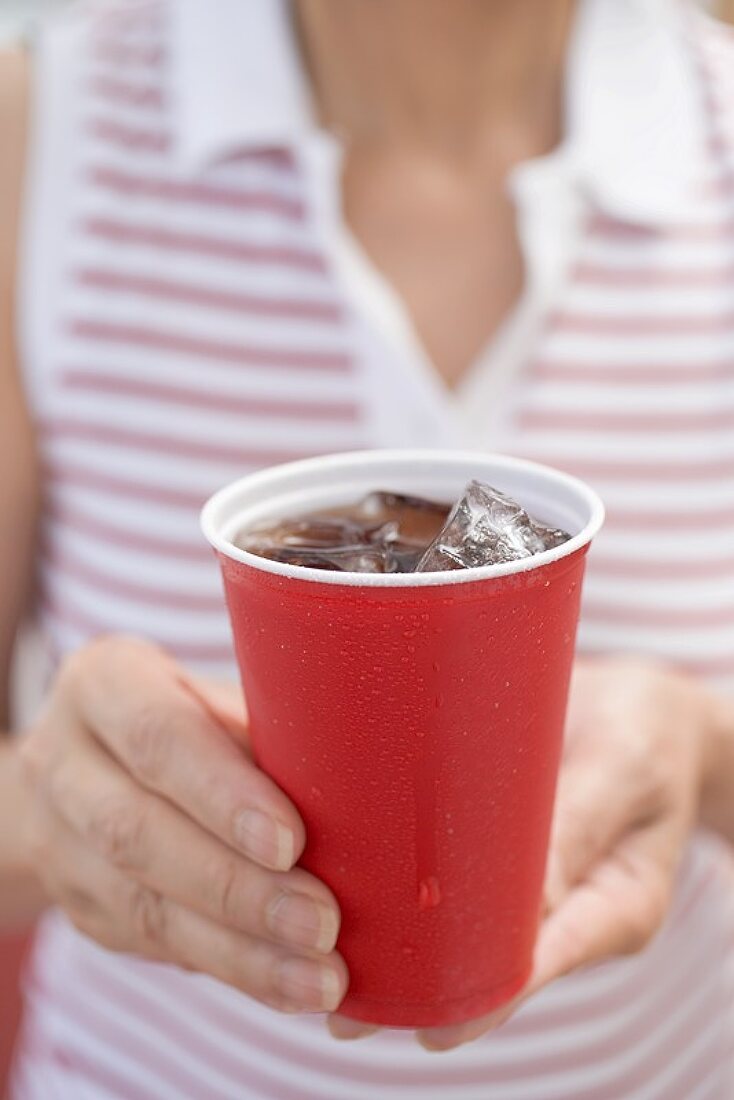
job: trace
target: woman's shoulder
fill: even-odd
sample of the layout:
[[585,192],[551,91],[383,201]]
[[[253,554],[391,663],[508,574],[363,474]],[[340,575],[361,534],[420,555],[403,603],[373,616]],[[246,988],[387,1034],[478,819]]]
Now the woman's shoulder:
[[3,345],[9,337],[4,330],[10,324],[15,278],[18,230],[25,169],[28,112],[30,96],[30,63],[26,49],[19,47],[0,50],[0,132],[3,136],[2,169],[0,177],[0,319],[2,330],[0,341]]
[[704,12],[697,12],[692,20],[694,49],[695,53],[694,60],[707,87],[707,91],[713,94],[713,100],[709,99],[709,106],[715,107],[728,105],[729,97],[734,96],[734,27],[712,17]]

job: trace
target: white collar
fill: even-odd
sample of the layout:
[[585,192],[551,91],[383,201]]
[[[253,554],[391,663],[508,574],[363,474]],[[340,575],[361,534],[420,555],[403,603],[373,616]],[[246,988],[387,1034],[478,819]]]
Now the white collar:
[[[559,159],[602,208],[632,221],[653,222],[675,219],[691,208],[694,172],[699,176],[706,139],[703,106],[694,68],[693,48],[685,42],[686,12],[678,0],[579,0],[579,12],[569,51],[566,86],[566,135]],[[193,171],[237,148],[296,147],[316,131],[308,85],[293,36],[288,0],[217,0],[215,5],[196,0],[178,0],[174,6],[174,95],[177,106],[176,150],[183,166]]]

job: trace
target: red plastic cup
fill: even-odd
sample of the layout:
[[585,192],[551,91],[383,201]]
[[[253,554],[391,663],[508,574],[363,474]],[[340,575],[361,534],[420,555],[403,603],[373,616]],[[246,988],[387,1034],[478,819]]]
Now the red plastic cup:
[[[426,451],[382,451],[331,456],[280,466],[244,478],[217,493],[203,509],[203,530],[220,559],[257,762],[297,804],[309,837],[301,864],[331,886],[342,907],[339,947],[350,970],[350,988],[339,1011],[360,1020],[389,1026],[423,1027],[455,1023],[487,1013],[517,994],[529,976],[540,913],[543,880],[586,552],[604,517],[601,502],[582,482],[543,466],[495,455]],[[514,496],[533,516],[573,534],[569,542],[529,559],[469,571],[381,575],[328,572],[267,561],[234,546],[238,531],[269,519],[349,503],[378,488],[453,502],[473,477]]]

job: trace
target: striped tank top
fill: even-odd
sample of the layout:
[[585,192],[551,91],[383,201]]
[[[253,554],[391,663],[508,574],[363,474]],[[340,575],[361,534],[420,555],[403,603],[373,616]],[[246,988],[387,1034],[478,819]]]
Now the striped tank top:
[[[142,0],[66,18],[39,39],[21,304],[21,347],[28,392],[38,428],[47,485],[39,553],[39,624],[56,661],[103,631],[150,637],[200,674],[233,678],[235,670],[216,566],[198,531],[198,509],[212,490],[250,470],[316,453],[382,445],[483,445],[549,462],[589,480],[605,499],[609,521],[591,556],[580,637],[583,651],[652,654],[706,677],[721,691],[734,689],[734,38],[711,22],[695,20],[680,52],[703,133],[694,165],[697,181],[685,217],[666,213],[664,193],[654,220],[624,216],[611,197],[587,191],[565,272],[486,420],[485,439],[463,437],[433,387],[387,350],[350,297],[332,256],[308,178],[310,160],[284,130],[278,142],[235,148],[195,169],[182,158],[181,20],[192,6],[187,0]],[[77,933],[58,912],[44,918],[26,979],[26,1017],[14,1075],[13,1100],[375,1100],[726,1100],[734,1094],[734,919],[729,864],[715,841],[699,835],[690,843],[666,925],[645,952],[565,978],[532,1000],[499,1033],[442,1056],[427,1054],[405,1033],[387,1030],[359,1044],[337,1044],[319,1018],[281,1016],[206,977],[107,952]],[[212,70],[222,107],[203,122],[226,137],[230,84],[225,65]],[[611,35],[622,35],[634,2],[588,0],[609,13]],[[227,27],[209,8],[206,49],[226,47]],[[231,5],[220,8],[274,11],[280,0]],[[270,47],[266,22],[252,61]]]

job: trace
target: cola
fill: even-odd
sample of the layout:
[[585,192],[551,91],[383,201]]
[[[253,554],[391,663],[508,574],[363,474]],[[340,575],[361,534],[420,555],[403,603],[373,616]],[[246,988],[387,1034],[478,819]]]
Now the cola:
[[416,496],[374,490],[352,505],[315,511],[304,515],[284,518],[258,529],[241,532],[236,545],[266,559],[317,569],[364,573],[407,573],[472,568],[528,557],[561,544],[571,536],[531,517],[515,500],[477,480],[470,482],[461,498],[453,505]]
[[450,511],[450,505],[403,494],[375,491],[350,506],[320,510],[306,515],[286,518],[259,530],[243,532],[236,542],[241,548],[271,560],[319,569],[367,573],[413,572],[427,548],[440,532]]

